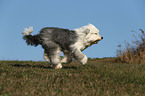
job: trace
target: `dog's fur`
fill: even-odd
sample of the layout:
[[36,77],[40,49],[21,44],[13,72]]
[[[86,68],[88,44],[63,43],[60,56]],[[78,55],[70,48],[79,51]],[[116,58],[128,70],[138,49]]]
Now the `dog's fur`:
[[[74,58],[76,59],[83,65],[87,63],[87,56],[80,51],[82,51],[93,44],[97,44],[98,42],[99,41],[103,39],[103,38],[100,34],[99,36],[99,31],[94,25],[90,24],[87,25],[83,27],[72,30],[60,28],[52,27],[47,27],[42,29],[39,34],[35,35],[32,36],[31,34],[33,31],[33,27],[25,28],[23,34],[23,39],[27,41],[25,42],[29,45],[31,45],[36,46],[40,44],[44,49],[44,58],[49,64],[54,65],[56,69],[61,68],[62,68],[62,63],[71,63],[72,59]],[[60,56],[61,51],[63,51],[64,55],[64,57],[61,61]]]

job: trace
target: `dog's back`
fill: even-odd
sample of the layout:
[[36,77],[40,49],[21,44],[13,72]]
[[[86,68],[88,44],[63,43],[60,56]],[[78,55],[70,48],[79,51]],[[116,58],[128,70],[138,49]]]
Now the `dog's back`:
[[57,44],[61,47],[62,50],[68,50],[69,48],[68,49],[69,45],[70,45],[75,43],[77,39],[77,35],[75,31],[70,30],[61,28],[51,27],[45,27],[47,28],[43,28],[40,32],[40,34],[41,40],[42,38],[45,43],[52,42],[56,43]]
[[55,46],[56,44],[60,46],[62,50],[69,50],[69,45],[70,45],[76,42],[78,36],[77,35],[75,31],[67,29],[52,27],[46,27],[42,29],[41,29],[40,33],[32,36],[31,34],[33,31],[33,30],[30,26],[29,28],[25,28],[23,34],[23,36],[24,34],[23,39],[26,40],[27,45],[37,46],[37,45],[41,44],[43,48],[44,47],[48,47],[52,46],[51,44],[53,43]]

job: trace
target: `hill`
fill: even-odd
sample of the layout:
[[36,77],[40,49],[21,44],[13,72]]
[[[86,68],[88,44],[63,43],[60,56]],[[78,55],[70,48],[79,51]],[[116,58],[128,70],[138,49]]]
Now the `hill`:
[[46,62],[22,61],[0,61],[0,95],[3,96],[10,96],[8,95],[17,96],[30,95],[41,96],[94,96],[145,96],[145,64],[131,64],[125,63],[115,62],[114,58],[104,58],[102,59],[89,59],[88,63],[84,66],[80,65],[77,61],[73,61],[72,63],[68,65],[64,65],[62,69],[60,69],[56,70],[51,68]]

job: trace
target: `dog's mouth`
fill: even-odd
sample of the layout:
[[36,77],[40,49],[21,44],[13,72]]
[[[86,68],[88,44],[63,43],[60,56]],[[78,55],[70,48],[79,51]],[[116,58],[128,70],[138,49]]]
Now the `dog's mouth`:
[[92,43],[92,44],[96,44],[101,40],[97,40],[93,42]]
[[89,43],[91,44],[88,46],[94,45],[92,44],[96,44],[100,41],[102,40],[97,40]]

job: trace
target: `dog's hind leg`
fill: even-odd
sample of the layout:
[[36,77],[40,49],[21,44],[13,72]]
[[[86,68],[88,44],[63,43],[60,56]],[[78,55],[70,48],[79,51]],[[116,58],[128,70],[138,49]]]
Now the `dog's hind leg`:
[[74,58],[78,60],[82,65],[85,65],[86,64],[88,59],[86,55],[81,52],[80,50],[76,49],[74,49],[73,52]]
[[47,53],[44,52],[43,57],[48,63],[49,64],[51,64],[49,59]]
[[47,50],[48,57],[50,61],[50,62],[55,68],[56,69],[62,68],[62,65],[60,59],[60,55],[61,51],[59,47],[58,48],[50,49],[49,50],[48,52]]
[[68,64],[72,62],[72,58],[73,58],[72,54],[69,52],[62,52],[64,53],[64,57],[61,61],[61,63],[63,63]]

